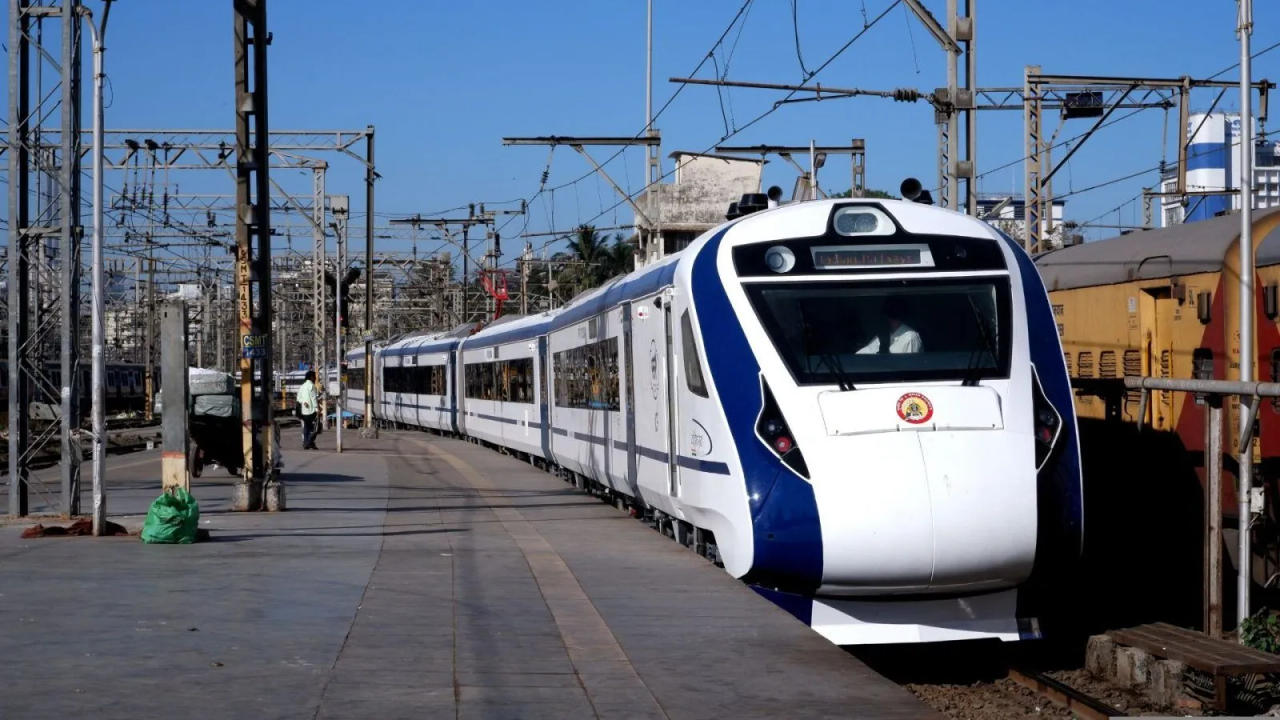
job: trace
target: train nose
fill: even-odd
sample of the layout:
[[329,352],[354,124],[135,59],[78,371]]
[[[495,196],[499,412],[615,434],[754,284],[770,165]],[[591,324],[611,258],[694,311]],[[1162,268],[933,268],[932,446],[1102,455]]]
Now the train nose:
[[836,438],[824,456],[860,459],[855,463],[832,464],[829,468],[812,467],[815,495],[821,519],[824,552],[823,589],[834,586],[855,591],[909,591],[927,588],[933,573],[932,513],[924,462],[915,433],[887,433],[878,437]]
[[1037,492],[1033,444],[1029,435],[1004,432],[979,432],[971,433],[917,433],[928,485],[934,550],[931,590],[963,590],[1013,586],[1029,577],[1033,564],[1037,537]]
[[[858,418],[857,425],[829,426],[821,454],[809,459],[821,520],[824,551],[823,592],[840,593],[973,591],[1014,585],[1030,575],[1036,544],[1036,482],[1032,436],[1004,431],[997,396],[987,388],[958,388],[974,414],[966,419],[953,416],[919,428],[895,421],[866,421],[877,416],[869,407],[840,407],[839,416]],[[842,393],[841,404],[881,405],[872,392]]]

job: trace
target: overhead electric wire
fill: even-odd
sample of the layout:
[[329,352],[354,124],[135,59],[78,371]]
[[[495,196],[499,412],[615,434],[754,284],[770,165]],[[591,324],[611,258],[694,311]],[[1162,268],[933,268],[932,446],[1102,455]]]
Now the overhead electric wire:
[[[979,179],[1028,160],[1031,156],[1026,155],[1022,157],[978,174],[975,178]],[[1128,113],[1096,127],[1094,131],[1110,126],[1150,108],[1138,108]],[[1250,56],[1255,59],[1280,47],[1280,40]],[[1057,149],[1073,142],[1089,133],[1082,133],[1051,146],[1049,150]],[[1236,62],[1211,75],[1207,79],[1212,80],[1238,67],[1240,63]],[[1201,124],[1205,123],[1203,118]]]
[[[755,0],[745,0],[736,13],[711,47],[703,56],[687,77],[693,77],[700,71],[709,59],[714,60],[713,55],[733,29],[749,10]],[[546,183],[549,174],[550,160],[546,169],[543,173],[542,181],[538,190],[523,200],[528,205],[544,193],[570,187],[596,174],[598,170],[592,169],[567,182],[547,188]],[[650,123],[656,122],[682,92],[689,83],[679,83],[673,92],[652,116]],[[605,168],[625,152],[629,146],[622,146],[606,159],[599,163],[600,168]],[[641,138],[652,125],[647,123],[640,131],[634,134],[633,138]],[[529,226],[527,217],[524,223],[524,230]],[[512,222],[513,218],[504,223],[503,227]]]
[[802,55],[801,46],[798,29],[798,4],[797,0],[790,0],[793,29],[794,45],[797,59],[802,73],[805,77],[806,82],[812,77],[805,65]]
[[[903,0],[893,0],[887,7],[812,72],[810,79],[821,72],[837,59],[862,37]],[[710,145],[699,154],[711,153],[716,146],[737,135],[774,113],[800,90],[795,89],[744,125],[736,128]],[[653,181],[645,185],[638,191],[630,194],[591,218],[578,224],[581,226],[589,226],[596,220],[620,206],[631,201],[638,195],[644,192],[654,185],[658,184],[675,173],[674,168]],[[563,239],[562,235],[544,243],[537,249],[540,251]],[[504,261],[500,266],[512,264],[512,260]]]
[[[1277,42],[1251,55],[1250,60],[1255,59],[1280,47],[1280,41]],[[1239,67],[1239,62],[1237,62],[1211,75],[1208,79],[1214,79],[1230,71]]]

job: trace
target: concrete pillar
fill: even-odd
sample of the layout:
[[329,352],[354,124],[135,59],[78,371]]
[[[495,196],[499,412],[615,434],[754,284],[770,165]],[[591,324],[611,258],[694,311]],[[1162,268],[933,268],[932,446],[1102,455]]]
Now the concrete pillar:
[[1106,634],[1091,636],[1087,642],[1085,661],[1086,670],[1096,677],[1107,679],[1113,678],[1116,673],[1116,647],[1112,638]]
[[1123,687],[1141,688],[1148,684],[1149,670],[1152,659],[1150,655],[1141,649],[1121,646],[1116,649],[1116,668],[1115,683]]
[[163,398],[162,429],[162,486],[166,493],[177,486],[190,491],[188,464],[189,439],[188,432],[188,378],[186,305],[180,299],[164,302],[161,312],[161,363]]

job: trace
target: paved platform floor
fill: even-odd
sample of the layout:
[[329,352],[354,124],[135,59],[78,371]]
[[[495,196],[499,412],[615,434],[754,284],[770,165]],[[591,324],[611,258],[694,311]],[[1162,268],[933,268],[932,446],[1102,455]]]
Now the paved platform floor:
[[[924,705],[709,563],[618,511],[523,463],[469,443],[417,433],[384,432],[379,440],[347,439],[348,451],[331,453],[332,433],[322,436],[320,452],[286,452],[287,513],[228,513],[232,477],[213,467],[194,486],[214,541],[190,546],[145,546],[134,537],[19,539],[21,524],[0,525],[0,718],[67,717],[87,711],[101,718],[676,718],[915,718],[932,716]],[[113,457],[108,484],[111,518],[136,527],[158,485],[158,452]]]

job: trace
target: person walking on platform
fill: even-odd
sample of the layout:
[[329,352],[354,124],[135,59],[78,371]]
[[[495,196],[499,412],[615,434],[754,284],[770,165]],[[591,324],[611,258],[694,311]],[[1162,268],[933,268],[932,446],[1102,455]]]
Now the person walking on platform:
[[305,376],[305,380],[297,392],[296,400],[299,414],[302,423],[303,449],[317,449],[314,443],[315,437],[315,426],[318,401],[314,371],[308,371]]

